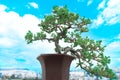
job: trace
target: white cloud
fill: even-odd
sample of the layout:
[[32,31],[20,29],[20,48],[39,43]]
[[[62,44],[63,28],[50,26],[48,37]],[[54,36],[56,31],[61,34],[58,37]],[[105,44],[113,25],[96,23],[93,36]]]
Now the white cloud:
[[115,8],[119,6],[120,2],[120,0],[108,0],[110,1],[106,4],[111,8]]
[[[17,41],[25,46],[26,46],[31,49],[32,49],[32,48],[29,47],[28,46],[25,41],[24,41],[24,37],[27,31],[30,30],[34,33],[39,31],[40,28],[38,27],[38,23],[40,23],[40,19],[39,19],[33,15],[29,14],[27,14],[22,17],[17,13],[12,11],[8,12],[4,11],[1,11],[0,14],[0,41],[1,39],[0,44],[5,45],[9,45],[16,44],[15,41]],[[42,43],[42,49],[43,47],[45,48],[44,51],[46,48],[44,46],[48,45],[48,42],[40,42],[39,40],[39,42],[31,44],[31,46],[32,47],[33,44],[34,47],[33,48],[34,49],[38,47],[40,48],[40,47]],[[48,47],[48,49],[52,47],[48,46],[47,49]],[[55,44],[49,44],[52,46]],[[23,41],[26,43],[22,43]],[[17,45],[19,45],[18,43]],[[38,44],[40,45],[37,45]]]
[[6,10],[7,8],[8,7],[4,5],[0,5],[0,12]]
[[107,22],[107,24],[112,25],[118,23],[119,23],[120,19],[120,16],[116,16],[112,18]]
[[[13,40],[15,39],[11,39],[6,37],[4,38],[0,38],[0,46],[5,47],[13,47],[16,43],[17,45],[17,41]],[[13,44],[13,42],[14,42],[14,43]]]
[[[105,49],[105,53],[108,57],[109,55],[111,60],[110,67],[113,68],[117,66],[118,68],[119,64],[119,61],[120,57],[119,52],[120,54],[120,41],[113,41],[115,42],[111,42],[110,45],[109,43]],[[117,64],[116,65],[116,63],[117,63]]]
[[94,19],[92,25],[92,27],[97,27],[102,24],[103,24],[104,21],[102,16],[100,15],[96,18],[98,19]]
[[4,46],[3,45],[7,47],[8,45],[9,47],[16,44],[18,45],[20,45],[16,43],[18,42],[22,44],[21,42],[23,42],[24,38],[25,35],[28,30],[31,30],[33,32],[38,32],[39,30],[38,23],[40,23],[40,20],[38,18],[33,15],[29,14],[24,15],[23,17],[19,16],[19,14],[17,13],[12,11],[8,12],[4,11],[1,11],[0,14],[0,44],[1,44],[0,46]]
[[[114,58],[119,57],[120,57],[118,54],[120,53],[120,41],[113,41],[115,42],[111,42],[110,45],[109,43],[105,49],[105,53],[108,55],[109,55]],[[115,53],[116,53],[116,54],[115,55]]]
[[26,33],[29,29],[33,31],[34,32],[38,31],[39,29],[37,25],[40,21],[36,17],[32,15],[27,15],[29,14],[22,16],[24,17],[20,17],[17,13],[13,12],[7,12],[9,13],[5,12],[1,12],[0,15],[0,17],[3,19],[0,19],[0,47],[10,48],[14,48],[16,46],[20,47],[18,46],[22,44],[23,44],[23,47],[25,43],[21,43],[24,41],[24,37]]
[[88,6],[92,4],[93,2],[93,0],[88,0],[87,5]]
[[120,51],[120,41],[116,41],[118,42],[113,42],[108,45],[107,49],[109,50]]
[[98,10],[101,9],[105,8],[105,2],[107,1],[104,0],[99,4],[98,9]]
[[39,7],[38,4],[34,2],[30,2],[29,5],[34,8],[38,8]]
[[[100,12],[98,16],[97,19],[93,20],[93,24],[96,24],[96,22],[99,22],[100,18],[99,17],[101,17],[101,20],[102,22],[100,24],[97,25],[100,26],[101,24],[105,23],[106,25],[113,25],[113,24],[120,23],[120,10],[119,9],[120,9],[120,5],[119,4],[120,4],[120,0],[109,0],[108,2],[105,2],[105,0],[104,0],[99,4],[99,6],[98,6],[98,10],[100,10]],[[105,3],[107,4],[105,5]],[[102,10],[100,10],[102,8]],[[94,27],[96,27],[95,25]],[[105,7],[105,6],[107,6]]]
[[[30,68],[31,65],[29,64],[36,64],[37,62],[36,58],[39,54],[43,53],[47,53],[47,52],[49,53],[55,50],[52,49],[54,48],[54,44],[50,44],[48,42],[43,42],[39,41],[35,42],[32,44],[26,44],[24,37],[27,31],[30,30],[34,33],[39,31],[38,23],[40,23],[40,18],[39,20],[36,16],[29,14],[27,14],[23,16],[21,16],[17,13],[13,11],[6,12],[5,9],[6,8],[2,9],[1,7],[7,7],[4,5],[0,5],[0,9],[1,9],[0,14],[0,49],[3,49],[0,52],[0,63],[1,61],[0,65],[1,67],[5,66],[10,67],[17,67],[21,66],[26,67]],[[21,63],[16,61],[15,58],[17,57],[23,58],[27,61],[24,63],[23,64]],[[6,58],[7,62],[5,63],[3,63],[3,62]],[[8,63],[8,59],[8,58],[10,59]],[[37,64],[38,68],[40,67]],[[49,45],[48,47],[48,43]],[[22,65],[24,64],[24,66]],[[13,65],[14,64],[16,65]]]
[[33,15],[27,14],[22,17],[18,15],[20,14],[17,13],[12,11],[11,12],[7,12],[3,11],[5,12],[0,12],[0,18],[1,16],[0,23],[0,34],[8,37],[18,36],[18,38],[24,38],[24,36],[29,29],[33,31],[34,32],[38,31],[39,30],[38,26],[37,26],[40,21],[40,20]]

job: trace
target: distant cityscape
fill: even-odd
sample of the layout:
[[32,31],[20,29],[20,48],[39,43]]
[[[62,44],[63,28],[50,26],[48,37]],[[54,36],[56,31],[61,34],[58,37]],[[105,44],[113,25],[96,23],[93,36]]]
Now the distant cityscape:
[[[41,74],[39,73],[34,72],[36,71],[32,71],[28,69],[0,69],[0,80],[42,80]],[[97,77],[94,76],[94,77],[89,76],[86,72],[82,71],[70,71],[70,73],[69,80],[97,80]],[[120,68],[118,68],[114,70],[118,78],[118,80],[120,80]],[[98,79],[101,80],[110,80],[107,78],[101,78],[103,79]]]
[[1,69],[0,72],[0,80],[8,80],[15,79],[20,80],[18,79],[23,80],[40,80],[40,74],[37,73],[28,69]]

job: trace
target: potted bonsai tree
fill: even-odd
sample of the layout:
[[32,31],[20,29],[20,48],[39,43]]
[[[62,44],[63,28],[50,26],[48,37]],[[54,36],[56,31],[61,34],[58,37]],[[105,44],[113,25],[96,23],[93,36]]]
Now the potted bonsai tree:
[[[28,44],[34,42],[32,41],[42,40],[40,41],[46,40],[51,43],[52,42],[53,42],[55,46],[55,50],[57,54],[43,54],[37,57],[38,60],[40,60],[42,67],[42,76],[43,80],[68,80],[69,78],[69,68],[70,64],[73,59],[76,59],[78,62],[76,66],[81,68],[93,75],[101,77],[106,77],[111,79],[116,77],[113,71],[108,66],[108,65],[110,62],[110,57],[104,55],[104,50],[105,46],[102,46],[102,42],[101,40],[97,41],[91,39],[90,40],[88,36],[82,36],[82,34],[89,31],[87,25],[91,23],[90,19],[83,17],[81,17],[77,14],[69,11],[67,7],[65,6],[61,7],[57,6],[54,6],[51,14],[45,15],[43,20],[38,25],[40,29],[40,32],[38,32],[35,34],[34,34],[30,31],[27,32],[25,36],[25,40],[26,40]],[[61,41],[65,43],[67,43],[66,46],[61,45]]]

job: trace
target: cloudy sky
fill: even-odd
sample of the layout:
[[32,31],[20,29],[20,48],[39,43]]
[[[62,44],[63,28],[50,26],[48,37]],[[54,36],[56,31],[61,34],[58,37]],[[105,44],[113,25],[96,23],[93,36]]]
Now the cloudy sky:
[[90,37],[92,39],[99,40],[103,40],[103,45],[106,45],[105,51],[105,55],[107,55],[111,57],[111,62],[110,67],[114,68],[119,67],[120,63],[120,4],[120,0],[21,0],[0,0],[0,68],[26,68],[37,71],[39,72],[40,66],[39,62],[36,59],[37,56],[42,53],[49,53],[54,52],[53,48],[54,48],[53,44],[50,44],[46,42],[42,42],[38,41],[28,45],[25,41],[24,37],[27,31],[30,30],[34,32],[39,31],[38,24],[45,14],[50,14],[53,6],[55,5],[62,6],[67,5],[67,6],[70,10],[71,11],[77,13],[81,16],[84,16],[91,19],[92,23],[88,26],[90,30],[86,35]]

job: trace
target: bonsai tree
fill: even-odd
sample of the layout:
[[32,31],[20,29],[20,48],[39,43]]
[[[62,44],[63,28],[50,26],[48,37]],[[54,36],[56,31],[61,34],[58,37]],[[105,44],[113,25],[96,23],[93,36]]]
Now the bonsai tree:
[[[27,32],[25,36],[25,40],[26,40],[28,44],[34,42],[32,41],[42,40],[40,41],[46,40],[51,43],[52,42],[54,43],[55,47],[55,49],[56,53],[61,54],[68,54],[73,56],[78,60],[77,67],[79,67],[83,69],[92,75],[98,76],[100,77],[115,78],[115,75],[113,71],[108,66],[108,65],[110,62],[110,58],[109,56],[105,56],[103,52],[104,52],[105,46],[102,46],[102,42],[101,40],[97,41],[91,39],[87,36],[82,37],[82,34],[89,31],[87,25],[91,23],[90,19],[83,17],[81,17],[77,14],[69,11],[67,7],[65,5],[64,7],[54,6],[51,14],[47,15],[45,15],[43,20],[38,25],[40,29],[40,31],[35,34],[34,34],[30,31]],[[62,42],[67,43],[69,44],[64,47],[60,45],[60,41],[64,41]]]

